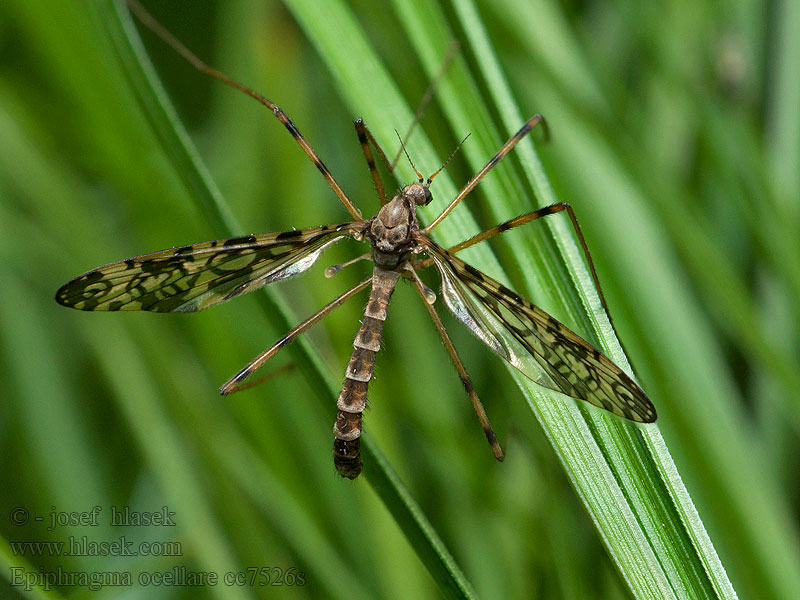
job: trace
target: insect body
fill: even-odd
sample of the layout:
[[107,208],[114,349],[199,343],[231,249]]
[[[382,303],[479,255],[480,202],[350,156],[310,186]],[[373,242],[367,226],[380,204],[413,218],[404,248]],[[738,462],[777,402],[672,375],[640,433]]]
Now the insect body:
[[401,274],[400,268],[414,269],[408,261],[414,250],[420,251],[415,237],[420,232],[416,216],[416,205],[424,205],[431,201],[431,195],[428,189],[419,184],[404,187],[403,191],[382,207],[377,216],[370,220],[366,235],[372,246],[372,258],[375,263],[372,280],[372,288],[361,327],[353,343],[354,349],[345,374],[345,382],[337,404],[339,410],[334,426],[334,462],[340,475],[350,478],[357,476],[361,469],[359,442],[361,430],[361,415],[366,406],[368,384],[371,379],[375,357],[380,348],[381,334],[391,296]]
[[[89,271],[61,287],[55,296],[58,304],[88,311],[141,310],[159,312],[190,312],[202,310],[270,283],[300,274],[312,266],[325,248],[348,235],[371,246],[369,254],[355,259],[370,258],[374,264],[372,276],[342,294],[269,347],[220,388],[225,395],[246,386],[244,380],[302,332],[362,290],[372,288],[346,371],[334,428],[334,462],[340,475],[352,479],[362,472],[359,441],[368,388],[391,295],[401,277],[412,283],[432,318],[466,390],[496,458],[502,461],[503,453],[469,377],[433,305],[436,295],[420,281],[416,270],[435,264],[441,276],[443,298],[450,311],[493,351],[538,384],[592,404],[631,421],[647,423],[656,421],[656,410],[639,385],[599,351],[538,307],[457,257],[455,253],[492,236],[544,216],[567,211],[597,279],[572,208],[566,202],[549,206],[500,224],[447,250],[436,244],[428,234],[532,128],[543,121],[540,115],[533,116],[515,133],[427,227],[420,227],[415,209],[432,201],[430,185],[441,169],[425,180],[417,170],[418,179],[387,202],[369,144],[373,144],[391,172],[392,167],[365,125],[359,119],[354,124],[382,203],[378,215],[365,221],[313,149],[282,110],[263,97],[205,65],[177,41],[133,0],[128,2],[140,19],[200,70],[248,94],[271,109],[319,169],[354,220],[342,224],[211,241],[138,256]],[[329,277],[345,265],[336,265],[325,272]]]

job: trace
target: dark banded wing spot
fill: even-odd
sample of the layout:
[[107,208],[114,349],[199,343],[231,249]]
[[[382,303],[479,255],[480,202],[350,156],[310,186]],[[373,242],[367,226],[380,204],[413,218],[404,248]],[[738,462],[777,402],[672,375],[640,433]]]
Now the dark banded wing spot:
[[94,269],[74,279],[60,288],[56,294],[57,303],[86,311],[140,310],[158,312],[195,312],[220,303],[273,282],[299,274],[311,267],[325,248],[345,236],[361,232],[365,226],[364,221],[343,224],[211,241],[156,252],[135,257]]
[[631,421],[647,423],[656,421],[656,410],[649,398],[636,382],[603,354],[555,319],[522,297],[426,238],[424,244],[442,277],[442,294],[449,309],[475,335],[496,353],[537,384],[587,402]]

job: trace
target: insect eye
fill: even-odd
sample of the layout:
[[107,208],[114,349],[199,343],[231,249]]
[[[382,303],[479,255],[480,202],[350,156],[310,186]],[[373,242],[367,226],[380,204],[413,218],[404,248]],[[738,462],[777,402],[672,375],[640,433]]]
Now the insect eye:
[[424,187],[424,192],[425,198],[424,205],[428,205],[432,200],[432,195],[429,189],[430,188]]

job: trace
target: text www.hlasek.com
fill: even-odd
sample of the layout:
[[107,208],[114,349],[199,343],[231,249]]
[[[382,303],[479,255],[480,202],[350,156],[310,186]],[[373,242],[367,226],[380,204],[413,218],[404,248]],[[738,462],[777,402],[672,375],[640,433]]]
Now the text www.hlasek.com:
[[180,541],[167,541],[163,542],[147,541],[136,543],[123,536],[113,542],[89,540],[87,536],[76,537],[70,536],[64,541],[37,542],[27,541],[10,541],[9,545],[14,555],[34,557],[39,556],[183,556],[182,545]]

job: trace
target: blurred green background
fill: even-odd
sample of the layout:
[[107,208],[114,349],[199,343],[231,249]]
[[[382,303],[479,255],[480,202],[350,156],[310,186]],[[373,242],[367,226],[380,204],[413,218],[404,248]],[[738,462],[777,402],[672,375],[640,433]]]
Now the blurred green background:
[[[215,389],[283,333],[250,296],[197,315],[88,314],[57,307],[52,296],[62,283],[90,268],[140,253],[214,238],[217,234],[168,161],[130,90],[94,3],[8,0],[0,5],[0,302],[0,444],[4,477],[0,515],[4,578],[12,567],[97,571],[237,570],[264,566],[304,573],[305,586],[269,587],[60,588],[42,597],[354,597],[421,598],[439,595],[436,582],[365,477],[353,483],[338,479],[331,463],[333,405],[320,404],[306,370],[296,369],[252,390],[222,399]],[[658,425],[728,575],[741,598],[786,598],[799,589],[797,446],[800,418],[798,327],[800,286],[800,5],[790,0],[771,2],[528,2],[476,3],[525,117],[539,111],[549,119],[553,140],[537,148],[558,198],[574,204],[619,332],[642,383],[659,409]],[[629,593],[534,417],[500,362],[449,315],[442,315],[509,456],[496,464],[428,316],[411,289],[401,285],[394,297],[364,423],[481,598],[627,598]],[[361,114],[349,105],[291,11],[276,1],[230,0],[223,2],[146,3],[169,30],[209,63],[263,93],[286,110],[364,213],[372,215],[378,203],[350,123]],[[144,42],[179,113],[246,234],[345,221],[348,217],[314,167],[267,109],[197,72],[147,32]],[[176,528],[136,527],[121,532],[133,541],[180,541],[183,557],[14,557],[9,540],[118,539],[120,530],[70,525],[49,531],[39,522],[16,527],[8,516],[15,506],[49,519],[50,511],[86,511],[94,506],[175,511]],[[396,7],[375,13],[373,2],[354,0],[348,7],[414,108],[431,80],[407,43]],[[363,263],[327,281],[323,268],[364,251],[356,242],[342,242],[303,277],[278,285],[298,321],[365,276]],[[343,306],[307,335],[332,377],[342,377],[364,299]],[[421,124],[443,160],[468,131],[452,131],[434,99]],[[457,17],[460,1],[439,6],[463,46],[459,60],[476,64]],[[480,188],[467,201],[483,227],[495,224]],[[447,168],[454,181],[465,182],[473,172],[460,155]],[[494,249],[515,278],[514,254],[500,241]],[[21,589],[3,584],[2,597],[21,597]],[[273,360],[276,368],[292,359],[290,352]],[[440,164],[417,164],[427,174]]]

